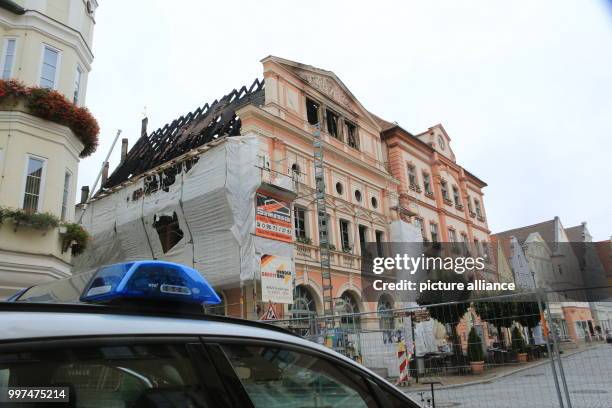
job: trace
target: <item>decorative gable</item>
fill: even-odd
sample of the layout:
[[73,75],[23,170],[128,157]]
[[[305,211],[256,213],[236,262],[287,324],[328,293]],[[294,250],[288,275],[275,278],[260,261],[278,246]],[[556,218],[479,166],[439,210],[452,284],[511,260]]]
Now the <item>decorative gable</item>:
[[316,74],[312,72],[300,69],[296,69],[295,71],[297,75],[315,89],[342,105],[348,109],[351,109],[351,99],[340,87],[333,79],[327,76]]

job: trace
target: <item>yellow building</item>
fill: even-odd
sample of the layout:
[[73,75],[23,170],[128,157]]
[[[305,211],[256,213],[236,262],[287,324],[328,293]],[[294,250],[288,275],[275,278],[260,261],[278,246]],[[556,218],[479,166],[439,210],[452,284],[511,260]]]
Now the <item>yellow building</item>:
[[[31,0],[11,1],[0,1],[0,80],[16,79],[27,86],[35,86],[56,90],[77,106],[82,106],[85,100],[87,80],[93,58],[91,48],[96,2],[80,0]],[[68,127],[37,117],[21,101],[0,104],[0,207],[32,213],[49,213],[65,221],[73,220],[79,157],[86,145]],[[0,222],[0,300],[21,288],[69,275],[72,255],[62,247],[60,228],[38,229],[23,224],[17,225],[11,220]]]

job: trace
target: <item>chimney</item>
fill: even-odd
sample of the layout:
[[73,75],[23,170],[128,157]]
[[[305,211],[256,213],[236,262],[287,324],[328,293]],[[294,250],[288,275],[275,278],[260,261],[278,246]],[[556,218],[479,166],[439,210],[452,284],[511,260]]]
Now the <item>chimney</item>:
[[109,171],[109,162],[105,162],[103,168],[102,172],[102,176],[101,187],[104,187],[106,184],[108,179]]
[[89,186],[85,185],[86,186],[82,186],[81,191],[81,195],[80,204],[84,204],[86,203],[88,198],[89,198],[89,194],[90,190],[89,191]]
[[148,116],[147,118],[146,116],[142,119],[141,126],[141,136],[145,136],[147,133]]
[[128,150],[128,140],[127,138],[123,138],[122,140],[121,151],[121,162],[122,164],[125,160],[127,156]]

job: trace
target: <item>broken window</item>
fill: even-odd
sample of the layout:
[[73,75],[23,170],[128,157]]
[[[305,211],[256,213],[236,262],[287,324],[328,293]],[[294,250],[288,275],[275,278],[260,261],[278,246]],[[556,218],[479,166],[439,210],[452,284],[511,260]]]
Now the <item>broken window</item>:
[[341,247],[343,251],[349,251],[352,249],[350,245],[350,240],[349,225],[350,225],[348,221],[341,219],[339,222],[340,229]]
[[180,229],[178,219],[176,212],[173,212],[172,216],[164,215],[159,216],[155,215],[154,218],[153,226],[156,230],[164,253],[166,253],[176,245],[184,236],[184,232]]
[[144,180],[144,193],[147,195],[151,194],[157,191],[159,187],[159,185],[157,175],[150,175],[152,176],[147,176]]
[[346,122],[347,134],[347,142],[350,147],[357,149],[359,148],[359,146],[356,126],[349,122]]
[[306,98],[306,103],[307,119],[309,124],[313,125],[313,126],[318,124],[319,122],[319,109],[320,105],[316,102],[308,98]]
[[338,128],[338,115],[337,115],[333,112],[329,110],[326,111],[327,123],[327,131],[332,137],[337,138],[339,137]]

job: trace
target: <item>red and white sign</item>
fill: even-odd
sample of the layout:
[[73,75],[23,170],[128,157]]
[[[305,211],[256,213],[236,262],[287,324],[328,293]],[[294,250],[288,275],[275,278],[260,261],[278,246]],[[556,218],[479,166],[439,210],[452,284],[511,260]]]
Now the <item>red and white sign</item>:
[[279,318],[278,317],[271,301],[267,310],[261,317],[260,320],[276,320]]
[[277,199],[261,193],[257,193],[256,198],[256,227],[255,232],[257,236],[287,242],[293,242],[293,231],[291,221],[291,215],[289,203]]

